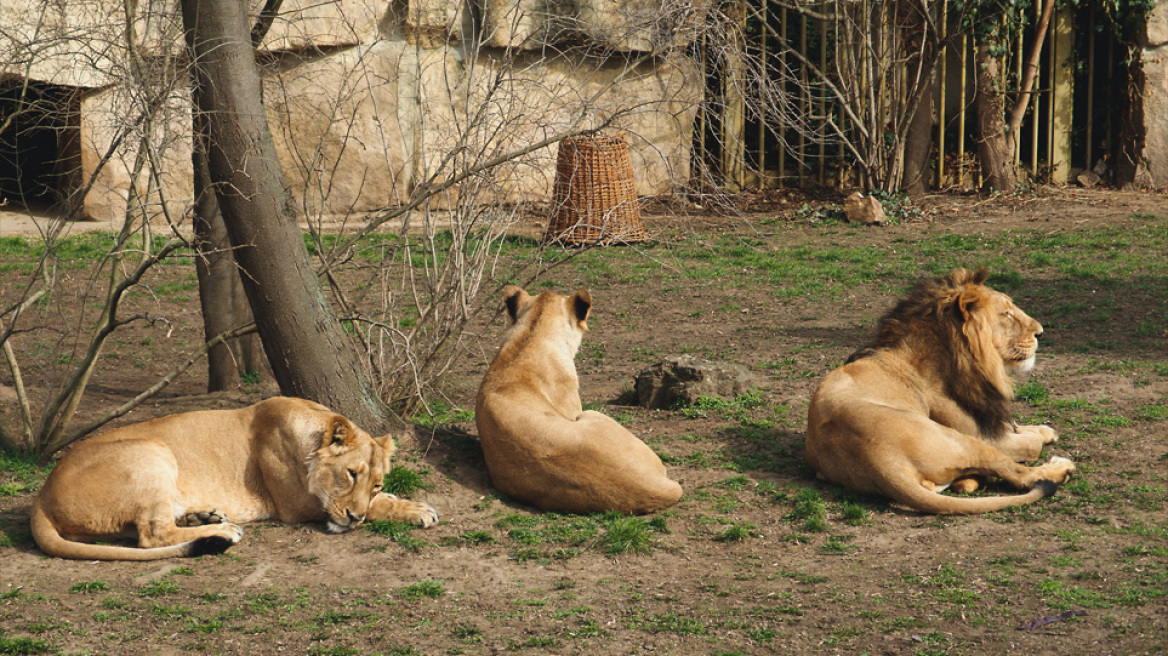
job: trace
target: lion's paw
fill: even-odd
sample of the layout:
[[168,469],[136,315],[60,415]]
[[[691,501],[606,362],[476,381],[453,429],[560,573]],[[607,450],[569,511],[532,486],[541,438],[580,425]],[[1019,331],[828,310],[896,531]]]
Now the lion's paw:
[[1041,444],[1045,445],[1053,443],[1058,441],[1058,434],[1054,429],[1046,425],[1026,425],[1017,427],[1016,432],[1021,435],[1028,434],[1035,434],[1040,438]]
[[176,525],[182,527],[191,527],[215,524],[226,524],[230,523],[226,516],[216,509],[211,509],[213,510],[188,513],[176,519]]
[[1043,469],[1052,470],[1055,475],[1052,479],[1059,483],[1065,482],[1076,469],[1075,465],[1070,459],[1059,456],[1052,456],[1048,464],[1043,467]]

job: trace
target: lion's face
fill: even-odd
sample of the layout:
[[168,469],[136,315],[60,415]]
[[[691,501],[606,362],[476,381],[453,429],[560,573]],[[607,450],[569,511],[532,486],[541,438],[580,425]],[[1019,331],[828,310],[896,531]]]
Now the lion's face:
[[357,527],[364,521],[372,500],[382,489],[382,484],[394,448],[390,435],[375,439],[337,414],[332,420],[330,428],[325,431],[321,447],[309,458],[309,492],[320,500],[327,515],[329,531],[336,533],[344,532]]
[[1020,372],[1028,372],[1034,367],[1038,341],[1037,337],[1042,334],[1043,329],[1040,323],[1029,316],[1022,310],[1005,294],[993,291],[987,309],[992,321],[994,345],[1008,369]]

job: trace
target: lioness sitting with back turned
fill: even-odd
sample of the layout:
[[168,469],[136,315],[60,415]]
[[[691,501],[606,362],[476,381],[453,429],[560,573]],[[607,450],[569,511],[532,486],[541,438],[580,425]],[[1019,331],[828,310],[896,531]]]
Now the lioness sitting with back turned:
[[[941,279],[923,282],[879,321],[872,345],[853,354],[845,365],[827,374],[810,402],[805,455],[819,477],[857,492],[884,495],[921,512],[941,514],[979,513],[1030,503],[1054,493],[1076,468],[1070,460],[1055,456],[1045,465],[1031,468],[1018,463],[1038,459],[1043,446],[1058,439],[1048,426],[1016,426],[1011,419],[1012,382],[1008,371],[1028,371],[1033,367],[1041,325],[1014,305],[1010,298],[984,285],[987,275],[984,268],[974,272],[959,268]],[[946,488],[969,493],[979,486],[975,477],[998,476],[1027,494],[962,499],[939,494]]]
[[583,289],[568,297],[548,292],[532,297],[519,287],[509,286],[503,290],[506,311],[512,324],[480,387],[476,402],[476,423],[493,486],[515,499],[526,501],[543,510],[580,513],[614,510],[626,513],[648,513],[675,504],[683,492],[679,484],[667,477],[664,465],[649,447],[612,419],[598,412],[583,411],[573,359],[580,345],[591,306],[591,294]]
[[[32,533],[39,547],[49,555],[67,558],[109,560],[143,560],[220,553],[242,539],[241,523],[269,519],[292,523],[327,520],[331,532],[349,531],[368,519],[392,519],[428,527],[438,522],[437,512],[426,504],[404,501],[380,491],[395,448],[391,436],[373,438],[344,417],[317,403],[279,396],[242,409],[205,411],[178,414],[120,428],[76,444],[54,469],[38,495],[32,511]],[[89,543],[97,541],[137,537],[138,548]]]

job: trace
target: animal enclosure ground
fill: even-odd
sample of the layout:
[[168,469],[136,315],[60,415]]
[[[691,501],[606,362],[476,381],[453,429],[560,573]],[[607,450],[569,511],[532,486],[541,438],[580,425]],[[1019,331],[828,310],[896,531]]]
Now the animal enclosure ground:
[[[830,208],[771,198],[739,216],[661,214],[645,218],[656,244],[582,252],[544,275],[529,291],[592,289],[595,309],[577,363],[584,403],[612,415],[657,451],[686,492],[676,507],[647,518],[546,515],[494,495],[475,436],[472,397],[503,332],[499,314],[471,326],[460,363],[430,407],[435,413],[399,442],[399,461],[426,486],[411,495],[440,509],[442,523],[426,531],[384,524],[344,535],[328,535],[321,526],[249,525],[243,542],[221,556],[142,563],[105,563],[46,559],[30,540],[27,516],[44,471],[11,459],[0,463],[0,653],[127,654],[522,654],[1152,654],[1168,650],[1168,207],[1165,196],[1101,191],[1043,190],[1032,196],[989,200],[952,196],[928,197],[898,224],[868,229],[832,221]],[[1058,495],[1028,507],[971,517],[926,517],[816,481],[802,457],[806,406],[816,382],[866,339],[876,320],[916,279],[979,263],[990,266],[993,284],[1044,325],[1036,371],[1020,383],[1017,413],[1026,423],[1050,423],[1062,438],[1042,455],[1067,455],[1080,469]],[[131,302],[168,319],[168,325],[127,330],[107,349],[82,413],[93,414],[142,390],[184,357],[202,336],[193,266],[188,261],[160,267]],[[753,394],[666,411],[648,411],[628,404],[634,374],[667,356],[686,353],[746,365],[763,381]],[[201,394],[203,371],[194,371],[118,424],[173,412],[244,405],[276,393],[270,382],[254,381],[231,393]],[[0,306],[9,303],[22,284],[19,244],[5,237],[0,279]],[[90,282],[82,266],[62,273],[75,294]],[[536,257],[535,244],[517,239],[503,258]],[[10,403],[0,399],[0,420],[12,420]]]

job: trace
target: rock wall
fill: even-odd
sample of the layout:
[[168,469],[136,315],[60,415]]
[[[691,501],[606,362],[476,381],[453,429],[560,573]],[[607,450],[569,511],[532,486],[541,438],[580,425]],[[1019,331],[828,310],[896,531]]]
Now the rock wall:
[[[515,152],[566,131],[583,115],[583,127],[593,127],[615,115],[614,128],[627,130],[640,194],[662,193],[687,178],[692,124],[699,97],[689,82],[700,77],[693,62],[683,58],[639,67],[629,73],[622,68],[585,65],[566,57],[500,57],[495,53],[466,53],[455,45],[428,49],[404,41],[383,40],[333,56],[292,66],[279,74],[279,84],[265,85],[265,102],[291,190],[306,215],[366,212],[404,202],[419,183],[451,177],[454,165],[464,167]],[[489,185],[477,187],[481,202],[547,201],[551,196],[556,154],[554,144],[504,163],[490,172]],[[454,151],[465,154],[452,160],[447,156]]]
[[[639,193],[659,194],[688,179],[692,127],[704,83],[693,61],[670,52],[692,39],[692,3],[670,12],[661,0],[511,0],[458,0],[286,0],[265,39],[264,101],[288,183],[304,217],[369,212],[403,202],[420,183],[447,178],[454,163],[464,167],[532,145],[576,126],[590,128],[606,124],[628,132]],[[152,189],[151,162],[159,162],[166,209],[178,218],[191,202],[189,99],[185,79],[173,80],[167,109],[149,124],[129,125],[127,118],[136,115],[132,60],[124,41],[121,0],[75,0],[66,12],[52,0],[0,0],[0,24],[18,26],[0,36],[0,74],[82,89],[78,132],[82,180],[97,175],[82,208],[86,218],[115,222],[125,211],[133,188],[141,195]],[[554,143],[474,178],[474,192],[482,202],[549,201],[556,155]],[[133,40],[156,73],[181,70],[181,25],[177,0],[140,0]],[[50,48],[35,48],[36,35],[50,28],[57,36]],[[138,152],[146,130],[159,150]],[[141,153],[147,166],[135,176],[132,171]],[[470,184],[451,189],[465,196]],[[162,210],[156,193],[151,208]],[[257,13],[263,0],[251,0]]]
[[1161,189],[1168,188],[1168,1],[1160,0],[1148,18],[1143,53],[1143,66],[1145,78],[1143,101],[1145,136],[1144,156],[1146,164],[1146,171],[1140,171],[1135,182],[1141,186],[1150,186]]

